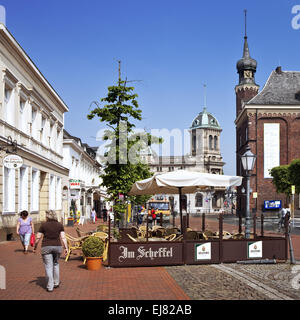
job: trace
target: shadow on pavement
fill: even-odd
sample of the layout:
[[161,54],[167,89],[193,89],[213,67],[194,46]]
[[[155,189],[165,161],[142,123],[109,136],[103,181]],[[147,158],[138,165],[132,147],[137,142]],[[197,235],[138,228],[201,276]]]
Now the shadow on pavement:
[[29,283],[37,283],[35,284],[43,288],[44,289],[46,289],[46,277],[37,277],[37,279],[35,280],[29,281]]

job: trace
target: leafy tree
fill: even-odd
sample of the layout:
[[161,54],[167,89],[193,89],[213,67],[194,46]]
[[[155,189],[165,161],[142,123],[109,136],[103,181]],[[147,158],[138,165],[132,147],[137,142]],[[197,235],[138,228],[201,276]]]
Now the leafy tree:
[[117,213],[116,220],[120,219],[122,215],[126,212],[126,202],[119,200],[119,194],[123,194],[126,200],[130,200],[134,203],[140,203],[149,199],[149,197],[128,197],[127,195],[135,181],[145,179],[152,176],[148,165],[142,162],[139,156],[139,151],[154,143],[161,143],[162,139],[154,137],[147,132],[141,133],[134,133],[133,130],[135,126],[131,121],[136,120],[140,121],[142,112],[139,108],[137,100],[138,95],[133,93],[134,87],[126,87],[126,81],[121,80],[120,65],[119,63],[119,79],[117,85],[108,87],[108,95],[99,101],[106,103],[102,107],[99,102],[94,102],[97,106],[87,115],[88,119],[92,119],[97,116],[100,122],[105,122],[110,129],[105,132],[104,140],[109,140],[108,150],[105,154],[106,163],[102,177],[102,185],[106,187],[111,200],[114,201],[114,211]]
[[279,193],[284,193],[286,196],[286,200],[287,204],[289,202],[289,198],[291,194],[291,185],[292,185],[290,177],[289,165],[283,165],[272,168],[270,171],[270,173],[273,178],[272,182],[273,184],[276,188],[276,192]]
[[296,159],[292,161],[289,166],[289,173],[291,185],[295,185],[296,193],[300,193],[300,159]]

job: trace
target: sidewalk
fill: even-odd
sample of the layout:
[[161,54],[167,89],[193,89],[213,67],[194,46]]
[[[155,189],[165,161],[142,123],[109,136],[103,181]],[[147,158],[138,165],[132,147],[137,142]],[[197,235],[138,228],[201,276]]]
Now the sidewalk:
[[[60,264],[61,286],[52,292],[47,292],[45,288],[45,274],[40,252],[40,243],[36,254],[30,252],[26,255],[23,254],[21,243],[17,241],[5,242],[0,244],[0,265],[4,266],[6,270],[6,290],[0,290],[0,300],[188,300],[189,298],[175,281],[163,267],[133,268],[110,268],[103,267],[98,271],[88,271],[84,265],[80,257],[72,255],[67,263],[61,257]],[[75,227],[65,227],[65,232],[77,237]],[[83,230],[91,230],[95,229],[95,225],[89,223],[79,227]],[[99,220],[96,225],[100,224]]]

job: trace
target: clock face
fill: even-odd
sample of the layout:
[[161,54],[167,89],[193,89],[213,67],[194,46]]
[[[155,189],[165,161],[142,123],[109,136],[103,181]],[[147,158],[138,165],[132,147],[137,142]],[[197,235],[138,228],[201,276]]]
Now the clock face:
[[244,72],[244,77],[247,78],[251,78],[252,76],[252,71],[246,70]]

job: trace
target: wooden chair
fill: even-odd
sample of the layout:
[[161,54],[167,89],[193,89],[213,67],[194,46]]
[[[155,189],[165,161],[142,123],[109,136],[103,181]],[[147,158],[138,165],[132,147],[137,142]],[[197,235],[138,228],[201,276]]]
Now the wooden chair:
[[[232,238],[232,234],[231,233],[227,231],[223,231],[223,239],[227,240],[225,239],[231,239]],[[217,236],[219,237],[219,233],[217,230],[216,235]]]
[[100,232],[96,232],[91,235],[97,237],[99,237],[101,240],[106,241],[104,240],[108,239],[108,234],[104,232],[98,231]]
[[189,231],[187,232],[186,233],[186,239],[189,240],[198,240],[198,235],[197,231]]
[[218,238],[218,237],[215,232],[208,230],[204,232],[203,231],[203,235],[207,238],[204,240],[210,239],[214,239]]
[[179,228],[175,227],[173,227],[169,228],[171,227],[165,229],[165,235],[170,235],[176,233],[174,234],[178,234],[180,232]]
[[156,233],[156,237],[157,237],[161,238],[165,236],[166,234],[165,235],[166,231],[165,228],[158,228],[155,233]]
[[109,228],[108,225],[101,225],[97,226],[97,233],[99,231],[104,232],[108,232]]
[[92,234],[92,232],[88,231],[90,232],[83,232],[83,231],[78,228],[80,227],[76,227],[76,229],[75,229],[78,236],[78,237],[82,237],[87,236]]
[[173,241],[177,236],[175,233],[164,237],[167,241]]
[[202,231],[198,232],[197,231],[198,238],[196,239],[201,240],[207,240],[210,238],[204,233],[206,232],[200,232]]
[[181,241],[183,239],[183,235],[180,235],[176,237],[173,241]]
[[232,238],[232,239],[241,240],[239,239],[244,239],[245,238],[245,234],[241,233],[237,233],[233,235]]
[[68,247],[68,251],[67,255],[65,259],[65,262],[67,262],[70,256],[73,252],[73,251],[77,250],[81,250],[82,248],[82,244],[85,238],[86,239],[88,236],[89,235],[77,238],[76,238],[68,234],[65,234],[66,239],[67,241]]
[[137,242],[137,239],[133,237],[129,234],[127,234],[128,238],[134,242]]

